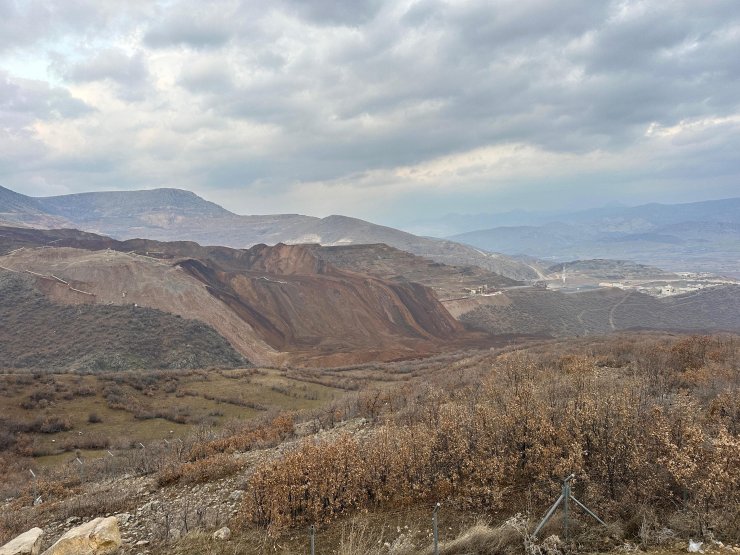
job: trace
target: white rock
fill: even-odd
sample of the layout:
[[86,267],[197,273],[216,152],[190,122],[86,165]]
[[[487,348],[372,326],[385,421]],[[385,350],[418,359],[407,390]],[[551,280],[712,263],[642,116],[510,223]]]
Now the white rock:
[[42,537],[44,533],[41,528],[36,527],[15,538],[0,548],[0,555],[38,555],[40,552]]
[[74,528],[65,533],[59,540],[43,553],[43,555],[106,555],[114,553],[121,547],[122,541],[116,516],[107,518],[97,518]]
[[229,540],[231,536],[231,532],[229,528],[227,527],[223,527],[215,532],[212,537],[217,540]]

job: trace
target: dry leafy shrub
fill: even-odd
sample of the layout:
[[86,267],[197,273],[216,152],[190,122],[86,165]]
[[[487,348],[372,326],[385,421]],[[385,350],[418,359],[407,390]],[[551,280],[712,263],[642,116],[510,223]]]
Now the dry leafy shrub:
[[474,508],[497,506],[501,497],[504,466],[484,448],[472,457],[467,445],[469,430],[458,425],[463,414],[450,408],[442,410],[434,428],[419,424],[409,427],[383,426],[367,439],[361,441],[345,433],[334,440],[323,442],[305,440],[295,449],[276,461],[269,461],[257,466],[250,478],[250,493],[243,504],[241,518],[263,526],[279,527],[303,523],[329,522],[346,513],[384,503],[406,504],[451,496],[463,507]]
[[124,489],[118,489],[112,488],[104,491],[98,491],[84,495],[79,495],[63,501],[55,507],[55,514],[61,518],[78,517],[84,519],[123,512],[131,508],[135,501],[135,493]]
[[59,442],[59,447],[65,451],[72,451],[78,449],[108,449],[111,444],[111,440],[110,436],[102,432],[91,432],[86,434],[68,437]]
[[[547,506],[558,493],[557,479],[575,471],[574,494],[611,519],[629,518],[640,506],[650,506],[661,523],[678,508],[696,513],[694,535],[712,531],[733,539],[732,523],[740,516],[740,439],[737,435],[740,389],[737,341],[732,338],[697,338],[671,342],[634,343],[632,362],[619,370],[600,366],[602,351],[608,353],[609,343],[569,357],[512,352],[495,359],[492,364],[470,370],[471,380],[456,382],[462,376],[449,371],[434,384],[411,391],[405,388],[367,392],[359,402],[379,424],[372,433],[320,442],[305,441],[278,459],[259,464],[251,476],[240,516],[241,520],[272,528],[330,521],[344,514],[373,507],[444,500],[465,508],[496,511],[506,500],[512,510],[521,510],[525,495],[535,506]],[[703,382],[687,383],[682,376],[698,363],[718,365],[722,370],[709,390]],[[653,368],[650,352],[679,353],[676,367]],[[717,519],[723,510],[733,518]],[[627,532],[639,536],[639,526]]]
[[36,516],[27,511],[23,511],[17,506],[12,506],[0,514],[0,546],[4,545],[11,540],[20,534],[30,529],[36,525],[34,518]]
[[178,483],[192,484],[195,483],[201,483],[220,479],[233,474],[241,469],[242,464],[232,456],[225,454],[217,454],[210,457],[191,462],[187,462],[183,463],[175,462],[168,464],[158,473],[157,482],[159,486],[163,486]]
[[219,438],[195,443],[192,447],[188,456],[189,460],[194,461],[220,453],[231,453],[247,451],[257,447],[274,446],[293,433],[294,425],[293,417],[288,414],[281,414],[263,424],[251,425],[247,429]]

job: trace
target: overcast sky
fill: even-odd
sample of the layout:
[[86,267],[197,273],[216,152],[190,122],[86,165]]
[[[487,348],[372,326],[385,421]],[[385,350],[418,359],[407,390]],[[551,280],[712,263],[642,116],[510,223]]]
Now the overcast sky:
[[397,225],[452,212],[474,213],[526,208],[537,210],[652,201],[676,202],[740,196],[740,4],[737,0],[635,1],[561,0],[415,1],[349,0],[203,1],[87,0],[0,0],[0,185],[34,196],[86,191],[170,187],[186,188],[241,214],[295,212],[321,216],[339,213]]

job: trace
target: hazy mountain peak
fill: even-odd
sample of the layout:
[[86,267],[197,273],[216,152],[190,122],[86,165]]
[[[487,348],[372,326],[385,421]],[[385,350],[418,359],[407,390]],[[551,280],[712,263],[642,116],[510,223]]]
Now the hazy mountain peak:
[[206,200],[189,191],[171,188],[160,188],[147,190],[129,191],[93,192],[38,198],[38,202],[47,212],[79,221],[87,221],[96,220],[102,217],[108,218],[137,216],[142,217],[154,213],[167,213],[174,217],[180,216],[197,217],[214,217],[232,215],[229,211],[216,204]]

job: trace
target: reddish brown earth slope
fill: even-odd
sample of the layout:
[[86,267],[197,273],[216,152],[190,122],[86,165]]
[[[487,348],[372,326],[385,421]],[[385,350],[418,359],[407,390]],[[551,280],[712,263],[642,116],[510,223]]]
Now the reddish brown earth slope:
[[[437,300],[431,290],[419,284],[391,281],[337,268],[317,257],[310,247],[301,245],[256,246],[247,250],[200,246],[189,242],[169,243],[141,240],[119,242],[104,237],[67,231],[57,233],[4,227],[0,234],[0,265],[22,272],[35,272],[48,295],[57,302],[70,303],[90,302],[149,306],[207,322],[251,361],[262,364],[307,364],[338,365],[369,361],[413,357],[486,341],[483,336],[465,331]],[[93,293],[86,296],[72,289]]]

